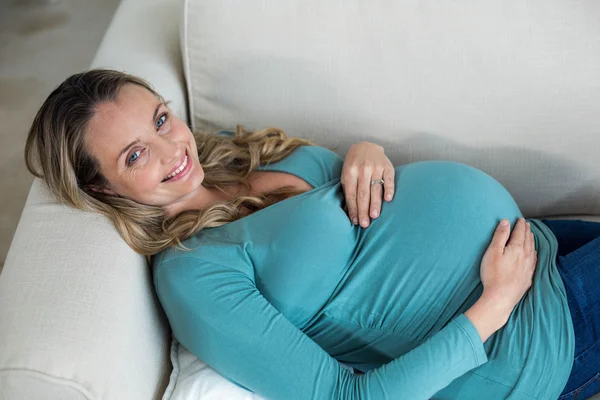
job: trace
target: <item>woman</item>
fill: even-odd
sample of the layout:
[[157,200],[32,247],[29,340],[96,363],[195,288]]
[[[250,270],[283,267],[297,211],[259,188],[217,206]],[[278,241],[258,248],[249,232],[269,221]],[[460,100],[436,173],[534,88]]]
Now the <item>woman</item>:
[[[477,169],[458,163],[435,161],[415,163],[393,168],[380,147],[366,142],[352,147],[345,161],[332,151],[274,129],[231,135],[192,134],[186,125],[170,113],[164,101],[144,80],[115,71],[95,70],[71,76],[51,93],[35,117],[25,148],[27,166],[33,174],[44,179],[55,196],[76,207],[100,212],[110,217],[130,247],[152,259],[155,286],[176,337],[183,345],[227,378],[269,399],[435,399],[574,398],[598,392],[598,291],[592,275],[599,275],[600,224],[571,221],[525,221],[510,194],[496,181]],[[369,215],[374,219],[369,223],[349,222]],[[337,362],[348,364],[361,373],[351,373]],[[581,227],[589,228],[586,235],[572,235]],[[382,193],[396,195],[381,204]]]

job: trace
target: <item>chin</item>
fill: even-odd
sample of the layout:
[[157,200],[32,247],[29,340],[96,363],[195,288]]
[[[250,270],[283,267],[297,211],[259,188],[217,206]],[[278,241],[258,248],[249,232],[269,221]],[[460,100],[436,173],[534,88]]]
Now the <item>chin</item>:
[[186,196],[199,193],[203,188],[204,175],[203,172],[197,172],[192,175],[194,176],[189,176],[186,183],[185,188]]

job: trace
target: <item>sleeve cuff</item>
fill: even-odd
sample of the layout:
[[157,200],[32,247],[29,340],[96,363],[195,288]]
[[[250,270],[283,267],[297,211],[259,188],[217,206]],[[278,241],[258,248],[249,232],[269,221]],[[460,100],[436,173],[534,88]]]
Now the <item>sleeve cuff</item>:
[[463,314],[461,314],[451,322],[456,324],[464,334],[467,338],[470,344],[473,351],[473,357],[475,361],[477,366],[481,365],[487,362],[488,360],[481,338],[477,330],[470,320]]

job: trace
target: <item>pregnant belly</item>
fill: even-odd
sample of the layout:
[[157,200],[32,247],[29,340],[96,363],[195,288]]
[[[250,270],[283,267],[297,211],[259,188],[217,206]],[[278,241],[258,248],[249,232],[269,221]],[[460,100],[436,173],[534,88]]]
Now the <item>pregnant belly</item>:
[[441,328],[456,314],[464,311],[480,294],[479,268],[482,257],[500,220],[507,217],[513,225],[521,214],[513,198],[503,186],[484,172],[464,164],[444,161],[426,161],[396,167],[396,194],[392,202],[383,204],[381,215],[366,229],[360,228],[359,250],[344,287],[332,306],[332,314],[350,322],[379,329],[392,330],[418,342]]

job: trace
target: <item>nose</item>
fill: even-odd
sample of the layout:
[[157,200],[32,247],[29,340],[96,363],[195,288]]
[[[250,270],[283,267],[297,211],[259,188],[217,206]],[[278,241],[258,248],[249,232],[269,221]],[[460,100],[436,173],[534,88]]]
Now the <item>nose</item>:
[[169,139],[164,137],[162,137],[155,142],[155,150],[160,160],[160,164],[166,165],[173,164],[179,161],[183,155],[184,151],[184,147],[180,144]]

